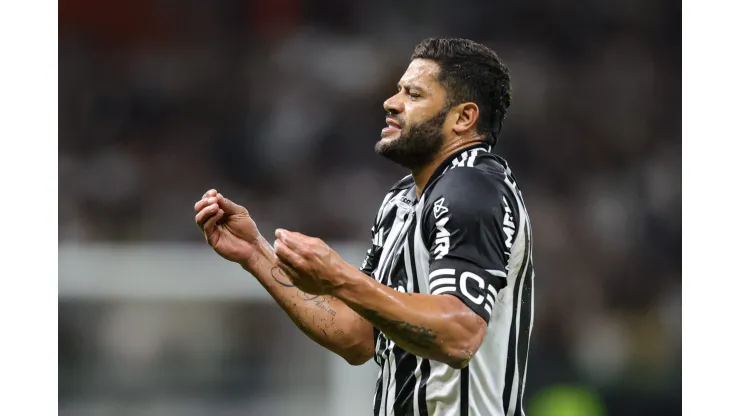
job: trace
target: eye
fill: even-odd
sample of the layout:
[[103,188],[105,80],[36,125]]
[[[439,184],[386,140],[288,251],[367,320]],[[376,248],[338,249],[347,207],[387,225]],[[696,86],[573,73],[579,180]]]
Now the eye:
[[413,92],[409,92],[409,94],[408,94],[410,97],[416,99],[414,98],[419,98],[420,96],[420,94]]

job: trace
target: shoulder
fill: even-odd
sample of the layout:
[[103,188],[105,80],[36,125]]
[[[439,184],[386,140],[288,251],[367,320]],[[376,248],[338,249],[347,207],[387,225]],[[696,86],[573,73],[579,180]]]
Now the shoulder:
[[478,157],[474,166],[457,166],[451,167],[440,176],[428,189],[428,194],[425,204],[432,204],[443,196],[448,204],[477,207],[485,206],[492,202],[499,200],[501,196],[511,192],[507,183],[507,168],[502,160],[487,154],[482,157]]
[[400,180],[395,183],[390,189],[389,192],[390,192],[407,189],[415,185],[413,177],[409,174]]

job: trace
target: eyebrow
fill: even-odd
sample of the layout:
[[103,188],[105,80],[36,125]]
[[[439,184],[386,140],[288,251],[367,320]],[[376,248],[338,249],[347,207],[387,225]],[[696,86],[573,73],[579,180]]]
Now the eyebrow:
[[425,90],[419,86],[415,84],[408,83],[404,86],[402,86],[400,82],[399,84],[398,82],[397,87],[399,90],[404,89],[404,88],[409,90],[412,89],[416,89],[420,91],[424,92]]

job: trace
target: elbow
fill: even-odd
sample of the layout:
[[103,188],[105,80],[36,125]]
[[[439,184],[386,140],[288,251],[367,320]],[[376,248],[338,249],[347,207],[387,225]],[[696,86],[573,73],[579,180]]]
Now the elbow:
[[348,336],[343,337],[343,341],[338,351],[334,351],[352,366],[361,366],[374,357],[375,353],[374,333],[372,325],[366,321],[358,317],[356,321],[357,326],[350,332]]
[[478,345],[475,345],[471,342],[466,342],[461,345],[447,350],[449,351],[444,351],[444,357],[441,361],[454,369],[462,369],[468,366],[469,362],[471,361],[477,351]]
[[372,349],[368,351],[366,348],[358,349],[360,348],[355,348],[343,352],[341,355],[343,359],[353,366],[359,366],[364,364],[372,358],[375,352]]
[[447,348],[442,348],[443,362],[451,367],[455,369],[462,369],[466,367],[475,355],[482,343],[486,333],[487,322],[475,314],[474,319],[463,320],[469,324],[461,328],[460,334],[455,341],[446,343]]
[[350,365],[355,366],[359,366],[364,364],[368,361],[369,361],[370,357],[364,356],[351,356],[349,357],[344,357],[345,359]]
[[351,341],[345,344],[339,353],[340,356],[352,366],[359,366],[364,364],[375,356],[375,346],[372,331],[363,331],[361,336],[354,337]]

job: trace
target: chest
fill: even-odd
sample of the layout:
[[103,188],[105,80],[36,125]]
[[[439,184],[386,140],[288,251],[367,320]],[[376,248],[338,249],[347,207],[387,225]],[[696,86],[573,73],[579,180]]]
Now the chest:
[[421,231],[418,223],[423,205],[401,195],[389,203],[388,209],[380,223],[381,247],[379,264],[372,276],[378,281],[396,290],[406,293],[419,293],[419,282],[421,275],[429,268],[423,266],[423,262],[428,262],[428,252],[421,238]]

